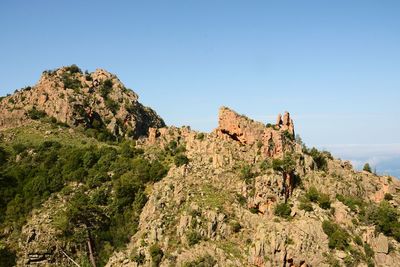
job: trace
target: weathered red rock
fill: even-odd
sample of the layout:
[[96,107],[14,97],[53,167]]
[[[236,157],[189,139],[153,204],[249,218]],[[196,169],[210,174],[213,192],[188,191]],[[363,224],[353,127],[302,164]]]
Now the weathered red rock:
[[285,133],[287,131],[294,138],[294,125],[289,113],[286,111],[283,117],[279,114],[277,120],[277,124],[274,126],[268,127],[262,123],[254,121],[242,115],[240,115],[228,108],[222,107],[219,112],[219,126],[215,131],[218,137],[237,141],[242,144],[251,145],[255,144],[263,146],[263,153],[265,157],[279,157],[283,156],[285,152],[293,149],[293,145]]
[[242,116],[230,109],[225,107],[222,107],[219,112],[219,127],[215,130],[218,136],[223,138],[227,137],[232,139],[238,141],[243,144],[248,144],[252,145],[257,141],[262,139],[263,134],[265,126],[262,123],[256,122],[244,116]]

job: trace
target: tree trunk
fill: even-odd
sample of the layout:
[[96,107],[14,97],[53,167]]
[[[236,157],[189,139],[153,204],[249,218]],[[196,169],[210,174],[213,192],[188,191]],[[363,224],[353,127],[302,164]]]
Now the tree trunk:
[[292,173],[283,172],[283,187],[285,198],[285,202],[286,204],[289,197],[292,193],[293,189],[293,181]]
[[92,243],[91,238],[90,231],[88,230],[87,244],[89,255],[89,257],[92,267],[96,267],[96,263],[94,255]]

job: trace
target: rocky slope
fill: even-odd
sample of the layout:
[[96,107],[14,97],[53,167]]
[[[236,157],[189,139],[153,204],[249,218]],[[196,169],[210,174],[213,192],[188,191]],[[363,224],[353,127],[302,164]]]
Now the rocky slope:
[[[107,192],[107,196],[114,204],[120,183],[137,183],[136,176],[118,173],[143,159],[168,165],[169,170],[164,178],[146,180],[145,193],[148,199],[139,216],[128,212],[137,208],[133,202],[120,215],[138,223],[137,228],[127,223],[126,235],[135,229],[127,244],[118,249],[112,249],[111,242],[102,247],[108,257],[99,266],[276,266],[292,267],[318,266],[397,266],[400,261],[400,182],[396,178],[376,175],[370,172],[354,170],[349,162],[333,158],[330,153],[307,148],[295,135],[294,123],[288,112],[278,116],[275,124],[265,124],[254,121],[226,107],[220,108],[218,128],[210,133],[199,133],[188,128],[166,127],[161,119],[152,110],[142,106],[133,92],[124,88],[116,77],[102,70],[85,74],[74,68],[68,67],[44,73],[38,85],[18,92],[2,100],[0,117],[2,142],[7,143],[33,137],[19,137],[34,125],[36,133],[46,131],[44,136],[35,139],[74,139],[76,126],[83,125],[90,128],[97,119],[116,135],[135,137],[136,149],[128,153],[119,150],[123,157],[113,151],[102,163],[101,168],[94,164],[88,173],[104,168],[105,162],[118,161],[118,167],[112,170],[105,169],[107,178],[94,186],[81,178],[73,182],[67,180],[64,189],[51,194],[41,205],[30,212],[20,231],[5,228],[0,236],[16,250],[18,266],[34,265],[45,266],[96,266],[102,256],[99,247],[91,247],[90,233],[82,243],[63,238],[57,221],[79,190],[90,198],[103,191]],[[49,131],[42,128],[46,124],[31,120],[37,113],[31,109],[45,112],[48,116],[73,127]],[[94,147],[111,146],[80,136],[90,151]],[[108,219],[113,219],[112,205],[102,203],[100,209]],[[126,190],[122,199],[138,193]],[[141,173],[140,165],[129,172]],[[33,149],[23,153],[31,155],[37,153]],[[12,159],[21,162],[22,153]],[[79,260],[91,256],[91,263]],[[82,225],[75,226],[83,231]]]
[[83,73],[77,66],[73,65],[68,67],[64,67],[51,71],[45,71],[37,84],[32,87],[27,87],[15,92],[12,96],[4,97],[0,103],[0,130],[27,124],[33,119],[43,116],[47,116],[55,119],[59,122],[65,123],[71,126],[77,126],[82,125],[89,128],[105,127],[114,134],[121,136],[139,137],[147,134],[149,127],[165,127],[163,120],[151,109],[139,103],[137,94],[125,87],[116,76],[102,69],[98,69],[92,73]]
[[[380,177],[370,173],[354,171],[349,163],[331,158],[328,153],[326,170],[319,170],[313,157],[303,152],[301,146],[293,141],[294,128],[288,112],[284,116],[283,122],[279,114],[276,124],[267,126],[253,121],[226,108],[221,108],[218,128],[212,133],[204,135],[185,129],[168,129],[151,130],[150,138],[144,146],[162,146],[173,140],[177,140],[186,147],[190,163],[180,168],[173,168],[163,180],[154,186],[150,198],[141,215],[139,230],[125,251],[116,253],[110,260],[108,266],[128,266],[149,265],[156,260],[152,254],[155,245],[163,250],[162,266],[357,266],[396,266],[400,259],[399,242],[376,231],[375,226],[361,223],[356,209],[350,208],[338,200],[336,196],[354,196],[366,202],[379,203],[389,194],[394,197],[390,202],[393,207],[398,208],[400,184],[398,180],[390,177]],[[278,158],[289,152],[298,154],[293,174],[297,179],[287,183],[285,175],[265,165],[273,157]],[[346,249],[333,249],[323,227],[323,222],[331,222],[341,226],[348,235]],[[329,209],[311,201],[309,209],[301,206],[309,188],[314,188],[329,199]],[[285,202],[285,189],[292,187],[288,200],[291,210],[284,219],[273,212],[279,204]],[[243,166],[250,166],[252,175],[243,174]],[[365,252],[369,247],[373,252]]]

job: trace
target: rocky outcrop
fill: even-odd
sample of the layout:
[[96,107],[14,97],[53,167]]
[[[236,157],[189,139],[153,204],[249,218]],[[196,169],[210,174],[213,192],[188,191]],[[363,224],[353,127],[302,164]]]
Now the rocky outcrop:
[[251,145],[262,139],[265,127],[262,123],[256,122],[244,116],[238,114],[232,110],[226,107],[222,107],[219,112],[219,125],[216,131],[217,135],[223,138],[229,138],[239,142],[243,144],[247,144]]
[[12,95],[4,98],[0,103],[0,129],[10,128],[25,124],[36,117],[45,115],[59,122],[74,126],[82,125],[89,128],[95,128],[104,127],[114,134],[120,136],[138,137],[147,135],[149,127],[165,127],[164,121],[151,109],[142,105],[138,100],[138,95],[124,86],[116,76],[100,68],[91,73],[83,73],[75,66],[61,68],[53,71],[45,71],[37,84],[33,87],[24,88]]
[[242,115],[240,115],[228,108],[222,107],[219,112],[219,123],[218,127],[215,131],[218,137],[225,139],[230,139],[245,145],[252,145],[256,144],[263,148],[263,155],[266,157],[279,157],[283,156],[285,152],[294,150],[294,125],[289,113],[286,111],[283,117],[279,113],[276,125],[270,125],[272,124],[265,125],[259,122],[256,122]]
[[293,137],[295,135],[294,126],[293,120],[290,117],[290,116],[289,112],[285,112],[283,116],[283,118],[281,114],[278,115],[277,122],[277,126],[284,131],[288,131]]
[[253,239],[253,244],[250,248],[249,253],[249,263],[253,266],[267,267],[280,266],[304,267],[309,266],[330,266],[324,263],[325,259],[323,254],[328,252],[327,245],[327,240],[319,222],[313,219],[308,218],[301,221],[296,221],[289,224],[284,222],[279,224],[267,222],[259,226]]

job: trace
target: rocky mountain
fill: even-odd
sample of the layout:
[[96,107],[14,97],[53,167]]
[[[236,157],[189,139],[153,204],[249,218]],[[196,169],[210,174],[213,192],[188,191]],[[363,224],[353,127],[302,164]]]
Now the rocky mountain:
[[[397,266],[400,261],[400,181],[390,176],[379,176],[369,171],[355,171],[349,162],[333,158],[329,152],[307,148],[295,134],[294,123],[288,112],[278,116],[275,123],[256,122],[225,107],[220,108],[218,127],[211,133],[196,132],[187,127],[166,127],[155,112],[139,104],[134,93],[124,88],[115,76],[100,70],[90,74],[73,71],[68,67],[44,74],[37,86],[19,92],[2,100],[0,158],[0,215],[0,258],[6,266],[277,266],[295,267],[316,266]],[[89,131],[94,128],[91,114],[95,114],[112,134],[127,137],[123,139],[103,140]],[[81,85],[79,90],[64,88],[62,81],[64,73],[77,77]],[[32,119],[38,112],[32,112],[32,107],[47,114],[43,117],[52,119]],[[109,79],[113,88],[105,98],[102,92]],[[107,108],[107,98],[119,103],[118,109]],[[76,98],[72,103],[60,97],[60,93]],[[83,107],[84,112],[79,113],[75,105]],[[132,104],[134,108],[126,108],[124,104]]]
[[56,70],[44,71],[37,85],[31,87],[27,87],[15,92],[12,96],[4,97],[0,103],[0,129],[23,125],[42,116],[49,116],[59,122],[74,126],[82,125],[88,128],[95,128],[104,127],[114,134],[120,136],[140,137],[146,135],[149,127],[162,127],[166,124],[154,111],[138,102],[138,95],[124,86],[116,76],[102,69],[98,69],[92,73],[84,73],[75,65],[63,67]]

